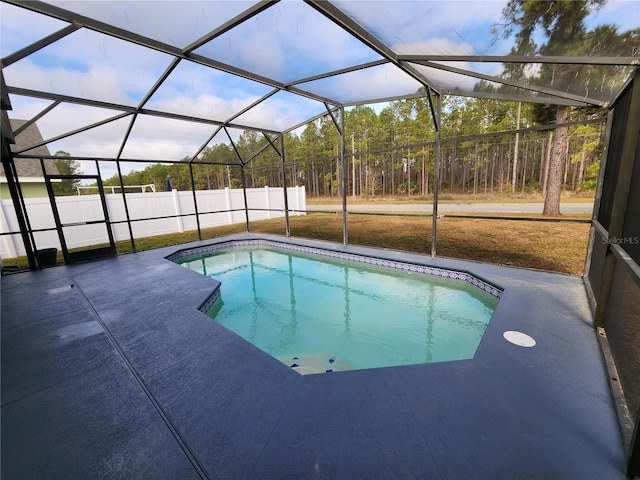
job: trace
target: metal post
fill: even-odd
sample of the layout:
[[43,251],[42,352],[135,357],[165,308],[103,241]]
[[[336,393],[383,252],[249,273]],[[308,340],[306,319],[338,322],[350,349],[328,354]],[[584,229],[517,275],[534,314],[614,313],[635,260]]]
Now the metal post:
[[35,256],[35,242],[28,218],[28,216],[21,192],[18,177],[13,158],[2,155],[2,163],[14,208],[18,222],[30,269],[34,270],[38,268]]
[[440,134],[442,103],[442,96],[438,94],[437,98],[436,117],[435,121],[436,127],[435,152],[434,167],[433,207],[432,226],[431,254],[432,258],[436,256],[437,230],[438,201],[439,185],[440,148]]
[[121,188],[122,195],[127,224],[130,236],[130,239],[132,248],[132,252],[135,253],[136,249],[134,237],[128,207],[126,197],[125,188],[122,176],[119,159],[116,158],[116,163],[119,181]]
[[[15,180],[14,187],[24,216],[23,219],[28,231],[28,238],[30,238],[31,244],[29,245],[25,245],[28,257],[30,251],[33,258],[35,257],[37,245],[33,233],[28,214],[27,208],[22,191],[17,170],[14,159],[11,161],[12,175]],[[30,267],[31,269],[31,262],[29,259]]]
[[344,106],[340,106],[340,126],[339,130],[340,138],[340,153],[339,151],[342,173],[341,171],[342,194],[343,222],[343,244],[348,245],[347,207],[347,175],[345,149],[345,111]]
[[[46,187],[50,201],[53,215],[63,255],[64,261],[67,264],[72,263],[70,259],[68,249],[64,235],[62,224],[55,198],[55,194],[49,177],[46,173],[43,157],[40,161]],[[41,268],[40,264],[38,268]]]
[[[121,188],[123,203],[127,225],[129,232],[132,249],[132,253],[136,253],[136,249],[134,237],[129,213],[125,191],[121,170],[119,160],[128,139],[130,135],[137,118],[137,112],[132,117],[118,152],[115,158],[119,181]],[[114,193],[113,186],[112,188],[112,193]]]
[[282,134],[280,137],[280,154],[282,162],[282,173],[283,191],[284,199],[285,221],[285,227],[286,237],[290,236],[289,208],[288,204],[287,181],[285,163],[284,135]]
[[102,207],[104,212],[105,218],[105,222],[108,236],[110,244],[110,249],[112,256],[117,256],[117,250],[115,240],[112,229],[105,193],[101,178],[101,174],[99,164],[97,160],[95,162],[97,174],[97,183]]
[[591,267],[591,262],[595,237],[595,229],[594,222],[598,220],[598,215],[600,207],[604,182],[604,178],[611,135],[611,129],[614,117],[613,110],[609,110],[606,123],[605,134],[603,142],[603,151],[601,155],[601,161],[593,210],[591,220],[591,225],[589,233],[588,245],[583,272],[583,278],[588,280]]
[[199,218],[197,202],[195,187],[193,171],[191,162],[189,162],[189,168],[191,184],[193,197],[196,221],[197,225],[198,237],[199,240],[202,240],[201,229]]
[[243,190],[244,204],[246,223],[247,232],[250,232],[250,226],[248,208],[246,189],[246,185],[245,166],[243,163],[241,166],[241,178]]

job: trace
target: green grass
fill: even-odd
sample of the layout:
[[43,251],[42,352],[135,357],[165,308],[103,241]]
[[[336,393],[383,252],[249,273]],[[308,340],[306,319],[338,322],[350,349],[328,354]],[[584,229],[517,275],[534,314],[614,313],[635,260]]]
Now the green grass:
[[[544,222],[464,219],[445,217],[438,221],[438,237],[437,256],[449,257],[582,275],[587,247],[589,224]],[[426,254],[430,254],[432,218],[365,215],[348,215],[349,244]],[[291,236],[343,243],[342,214],[316,214],[290,217]],[[197,240],[197,231],[135,239],[136,250],[140,251],[181,244]],[[252,232],[285,235],[284,218],[251,222],[250,227]],[[203,240],[247,231],[245,223],[202,230]],[[28,268],[26,257],[4,260],[4,265]],[[130,241],[119,241],[116,246],[118,254],[129,254],[132,250]],[[62,255],[58,253],[58,261],[62,264]]]
[[[461,219],[446,217],[438,221],[438,234],[437,255],[507,265],[581,275],[583,271],[588,239],[589,224],[570,223]],[[432,219],[415,217],[367,216],[348,215],[349,243],[367,246],[426,254],[430,254],[431,248]],[[339,242],[343,241],[342,216],[331,214],[313,214],[300,217],[290,217],[291,236]],[[253,222],[251,226],[253,232],[283,234],[283,220],[272,220],[265,222]]]

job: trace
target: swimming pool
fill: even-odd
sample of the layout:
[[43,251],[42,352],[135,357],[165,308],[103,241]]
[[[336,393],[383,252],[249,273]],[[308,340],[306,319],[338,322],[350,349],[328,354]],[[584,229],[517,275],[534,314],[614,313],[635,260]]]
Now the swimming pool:
[[459,272],[268,241],[230,242],[179,253],[169,258],[185,267],[221,281],[221,288],[203,308],[215,320],[300,373],[317,373],[467,359],[473,357],[499,300],[502,290],[465,272]]

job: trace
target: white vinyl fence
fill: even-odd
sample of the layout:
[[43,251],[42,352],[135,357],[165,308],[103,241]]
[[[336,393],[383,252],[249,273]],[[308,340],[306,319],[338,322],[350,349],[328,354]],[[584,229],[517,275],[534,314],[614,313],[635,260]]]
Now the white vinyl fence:
[[[134,236],[138,238],[193,230],[197,230],[193,191],[174,191],[168,192],[144,193],[127,193],[126,198]],[[68,249],[109,242],[104,224],[82,225],[87,221],[104,219],[99,195],[83,195],[79,196],[57,197],[56,201],[62,224],[80,224],[63,229]],[[244,206],[243,189],[196,190],[196,196],[201,229],[246,221]],[[283,188],[265,187],[246,190],[250,221],[284,217],[284,203]],[[29,198],[25,200],[31,230],[56,228],[49,198]],[[0,235],[0,256],[5,259],[26,255],[21,235]],[[0,201],[0,232],[20,231],[11,199]],[[127,222],[122,194],[105,194],[110,222]],[[57,230],[34,233],[36,249],[53,248],[61,249]],[[290,210],[306,210],[305,187],[287,187],[288,205]],[[130,239],[127,223],[120,223],[111,226],[115,241]],[[189,215],[182,217],[134,221],[138,219],[163,217],[174,215]]]

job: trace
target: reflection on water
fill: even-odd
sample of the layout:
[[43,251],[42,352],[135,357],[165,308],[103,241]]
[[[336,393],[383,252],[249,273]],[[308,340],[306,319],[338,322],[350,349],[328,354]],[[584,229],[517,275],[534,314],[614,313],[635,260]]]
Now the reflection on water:
[[200,258],[181,262],[184,266],[221,281],[221,298],[209,313],[212,318],[301,373],[312,373],[466,359],[472,358],[498,302],[497,298],[463,281],[450,279],[275,249],[262,247],[237,247],[218,251]]

